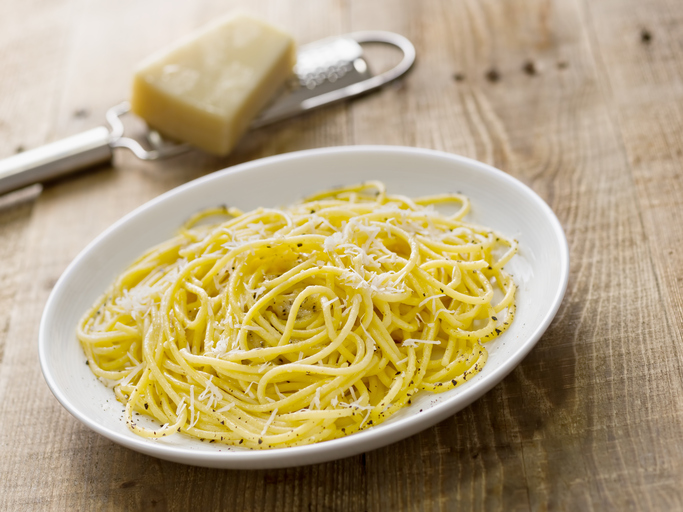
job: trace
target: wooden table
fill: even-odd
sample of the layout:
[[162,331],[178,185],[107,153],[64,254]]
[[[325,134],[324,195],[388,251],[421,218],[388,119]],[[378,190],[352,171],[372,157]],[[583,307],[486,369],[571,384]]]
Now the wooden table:
[[[383,511],[396,510],[679,510],[683,507],[683,171],[683,12],[679,0],[433,0],[229,2],[134,1],[96,2],[57,0],[50,2],[5,2],[0,5],[0,158],[102,124],[106,109],[127,97],[133,66],[148,54],[229,10],[241,8],[286,27],[302,42],[360,29],[386,29],[406,35],[417,45],[418,63],[406,79],[375,94],[248,135],[230,158],[218,159],[195,152],[163,163],[143,163],[124,151],[116,154],[114,165],[45,186],[41,195],[3,203],[0,216],[0,500],[1,510],[303,510]],[[528,184],[550,204],[565,228],[571,252],[571,272],[567,294],[555,321],[526,360],[505,380],[473,405],[425,432],[379,450],[327,464],[272,471],[218,471],[167,463],[127,450],[86,429],[57,403],[42,379],[37,354],[38,327],[43,306],[60,273],[87,243],[121,216],[166,190],[218,169],[265,156],[309,148],[350,144],[395,144],[439,149],[487,161]]]

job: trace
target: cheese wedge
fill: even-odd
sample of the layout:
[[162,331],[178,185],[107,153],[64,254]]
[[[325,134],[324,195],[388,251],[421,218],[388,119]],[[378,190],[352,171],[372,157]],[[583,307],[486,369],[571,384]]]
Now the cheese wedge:
[[173,46],[150,57],[139,66],[134,77],[131,104],[131,110],[164,136],[191,144],[208,152],[218,155],[228,154],[246,130],[252,120],[291,75],[296,57],[295,46],[292,36],[264,22],[244,15],[218,21],[187,37]]

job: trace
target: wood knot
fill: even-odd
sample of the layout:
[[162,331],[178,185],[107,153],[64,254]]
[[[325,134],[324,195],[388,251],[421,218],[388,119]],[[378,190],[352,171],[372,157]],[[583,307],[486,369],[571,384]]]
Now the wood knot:
[[485,76],[488,81],[494,83],[495,83],[501,80],[501,76],[498,70],[494,68],[492,68],[487,72]]
[[538,70],[533,60],[529,60],[524,63],[522,70],[527,74],[527,75],[532,76],[536,75],[538,72]]
[[640,34],[640,38],[642,43],[647,45],[648,44],[652,41],[652,35],[650,31],[646,29],[642,29]]

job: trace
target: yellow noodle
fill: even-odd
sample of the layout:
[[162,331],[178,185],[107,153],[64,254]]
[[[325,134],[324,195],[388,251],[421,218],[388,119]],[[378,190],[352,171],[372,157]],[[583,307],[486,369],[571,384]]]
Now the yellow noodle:
[[[158,438],[181,432],[203,440],[253,448],[270,448],[303,445],[344,436],[376,425],[411,402],[411,397],[420,391],[441,392],[463,383],[483,368],[488,354],[483,345],[506,330],[513,319],[515,284],[502,267],[517,251],[517,242],[491,230],[462,221],[471,206],[463,195],[443,194],[413,199],[388,194],[380,181],[367,183],[321,192],[302,202],[280,210],[261,208],[245,213],[235,208],[209,209],[194,215],[173,239],[151,249],[130,266],[82,318],[77,333],[94,375],[114,381],[115,396],[125,404],[129,428],[140,436]],[[151,416],[162,425],[146,429],[133,417],[136,413]],[[444,216],[433,206],[455,202],[457,213]]]

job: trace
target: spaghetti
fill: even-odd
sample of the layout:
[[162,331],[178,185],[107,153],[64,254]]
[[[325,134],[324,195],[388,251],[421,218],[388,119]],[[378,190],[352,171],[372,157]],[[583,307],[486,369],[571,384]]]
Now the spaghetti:
[[[513,320],[515,285],[503,268],[517,250],[517,242],[488,229],[462,221],[471,207],[467,198],[454,193],[413,199],[387,193],[381,182],[368,182],[355,186],[322,192],[283,210],[262,208],[246,213],[234,208],[209,209],[192,217],[174,238],[151,249],[128,268],[82,318],[77,333],[94,375],[113,383],[117,399],[125,404],[127,426],[140,436],[158,438],[181,432],[203,440],[253,448],[272,448],[308,444],[344,436],[376,425],[406,405],[420,391],[443,392],[465,382],[482,369],[488,356],[483,343],[500,335]],[[150,416],[163,425],[151,428],[141,425],[138,414]],[[440,214],[435,207],[451,203],[457,210],[453,215]]]

